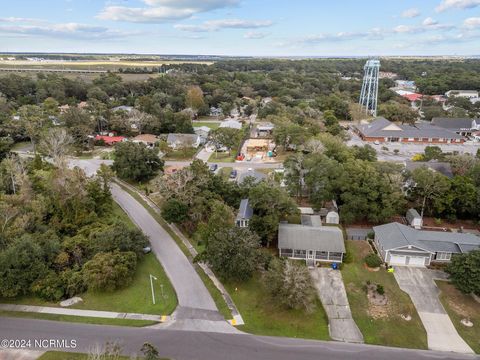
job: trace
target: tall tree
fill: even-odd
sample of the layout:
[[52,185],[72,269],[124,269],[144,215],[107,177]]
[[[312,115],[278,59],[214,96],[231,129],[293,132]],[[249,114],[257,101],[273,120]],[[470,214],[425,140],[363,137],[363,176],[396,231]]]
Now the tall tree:
[[115,159],[112,167],[113,169],[121,179],[140,181],[143,181],[151,178],[156,175],[159,170],[163,170],[163,166],[164,162],[158,157],[157,150],[148,148],[143,144],[128,142],[124,142],[116,145],[115,150]]

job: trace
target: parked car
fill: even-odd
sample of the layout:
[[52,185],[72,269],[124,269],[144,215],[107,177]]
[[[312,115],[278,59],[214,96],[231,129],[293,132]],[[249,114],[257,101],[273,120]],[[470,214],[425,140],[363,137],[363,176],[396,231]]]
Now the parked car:
[[210,170],[211,172],[215,172],[217,170],[218,166],[217,164],[211,164],[210,166]]
[[375,140],[374,143],[374,145],[380,145],[380,142],[377,140]]
[[238,174],[237,170],[232,170],[229,177],[231,178],[229,179],[234,179],[236,178]]

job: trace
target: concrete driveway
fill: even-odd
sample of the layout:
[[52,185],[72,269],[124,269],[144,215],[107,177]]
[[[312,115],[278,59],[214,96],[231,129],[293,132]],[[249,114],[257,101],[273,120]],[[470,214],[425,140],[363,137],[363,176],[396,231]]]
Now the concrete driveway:
[[469,354],[473,354],[473,351],[459,335],[437,296],[441,293],[433,280],[440,278],[438,272],[424,268],[401,266],[395,267],[394,275],[401,289],[407,293],[411,297],[427,333],[428,348],[432,350],[447,351]]
[[342,277],[340,271],[327,268],[316,268],[310,271],[320,298],[329,320],[329,330],[330,336],[333,340],[356,343],[364,343],[363,336],[352,317],[348,300]]

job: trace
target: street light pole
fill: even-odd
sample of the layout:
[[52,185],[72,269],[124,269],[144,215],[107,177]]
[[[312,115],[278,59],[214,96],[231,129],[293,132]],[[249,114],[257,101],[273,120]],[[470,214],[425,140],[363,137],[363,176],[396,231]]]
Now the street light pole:
[[157,280],[158,279],[154,276],[150,274],[150,280],[152,296],[152,300],[154,305],[155,305],[155,297],[153,285],[153,280]]

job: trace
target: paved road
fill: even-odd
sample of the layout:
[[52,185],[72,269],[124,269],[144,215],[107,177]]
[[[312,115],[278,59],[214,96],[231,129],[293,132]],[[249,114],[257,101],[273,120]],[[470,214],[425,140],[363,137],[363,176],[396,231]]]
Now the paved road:
[[443,351],[452,351],[460,353],[473,353],[473,351],[459,335],[449,317],[443,307],[438,297],[439,291],[433,279],[435,272],[424,268],[411,267],[405,266],[395,267],[394,275],[401,289],[409,294],[418,312],[427,333],[428,349]]
[[179,306],[172,316],[175,321],[169,324],[162,324],[157,327],[171,327],[181,329],[191,329],[208,331],[231,332],[238,331],[228,324],[218,310],[211,296],[193,266],[168,233],[158,223],[145,208],[119,186],[113,183],[111,189],[114,200],[120,205],[133,221],[149,238],[153,251],[162,265],[176,292]]
[[475,359],[475,357],[462,354],[444,353],[440,352],[412,350],[355,344],[315,341],[296,339],[267,337],[242,334],[223,334],[188,331],[183,332],[167,330],[162,331],[146,328],[133,328],[56,322],[52,321],[14,318],[1,318],[0,325],[0,339],[57,339],[69,341],[75,339],[78,345],[74,350],[87,352],[96,344],[102,345],[109,341],[114,341],[121,344],[125,355],[131,355],[138,352],[144,342],[152,343],[159,350],[160,356],[180,360],[243,360],[247,359],[258,360],[392,360],[404,360]]
[[[113,161],[112,160],[90,159],[84,159],[72,158],[69,162],[69,166],[73,167],[77,166],[84,170],[88,176],[94,175],[99,168],[101,164],[112,165]],[[226,167],[230,167],[238,169],[246,169],[250,168],[255,169],[270,169],[281,168],[283,167],[282,163],[272,163],[240,162],[226,163],[218,162],[218,167],[221,168]],[[190,165],[191,161],[166,161],[165,164],[167,166],[171,166],[182,167]],[[209,162],[207,164],[213,164],[216,162]]]
[[320,299],[328,317],[329,323],[329,332],[332,339],[339,341],[359,343],[364,343],[363,336],[358,327],[353,319],[342,277],[340,271],[327,268],[314,268],[311,272]]

